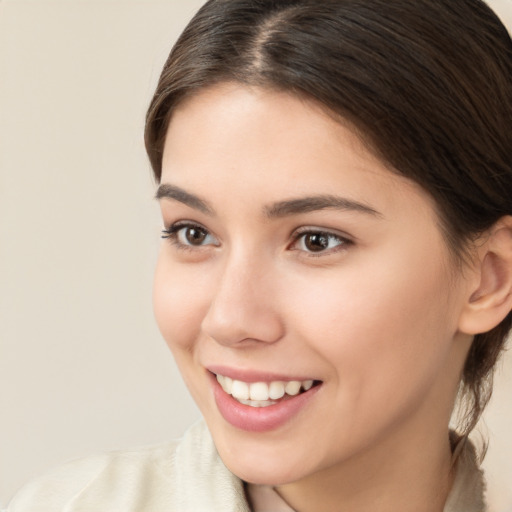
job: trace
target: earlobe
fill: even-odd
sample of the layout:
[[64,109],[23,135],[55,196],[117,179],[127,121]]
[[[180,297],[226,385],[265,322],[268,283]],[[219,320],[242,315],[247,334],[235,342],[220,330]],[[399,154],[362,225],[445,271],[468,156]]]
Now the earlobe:
[[478,248],[474,271],[475,275],[474,284],[459,320],[459,331],[473,335],[487,332],[499,324],[512,309],[512,216],[507,216],[502,218],[491,228],[485,234],[482,238],[484,242]]

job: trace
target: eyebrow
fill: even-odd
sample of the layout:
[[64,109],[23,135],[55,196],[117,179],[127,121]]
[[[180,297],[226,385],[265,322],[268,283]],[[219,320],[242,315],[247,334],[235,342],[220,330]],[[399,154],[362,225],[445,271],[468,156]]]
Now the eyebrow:
[[377,217],[383,217],[383,215],[372,207],[363,203],[346,198],[332,195],[318,195],[308,197],[288,200],[276,203],[265,208],[265,213],[268,218],[277,218],[327,209],[332,209],[346,211],[354,211],[371,215]]
[[161,184],[158,188],[155,197],[158,200],[165,198],[168,199],[173,199],[201,212],[208,215],[214,215],[214,209],[204,200],[195,195],[188,192],[176,186],[168,184]]
[[[278,202],[264,207],[264,213],[268,219],[272,219],[286,217],[316,211],[328,209],[332,209],[344,211],[354,211],[370,215],[376,217],[383,217],[382,214],[370,206],[360,202],[346,198],[332,195],[316,195],[307,197],[287,200]],[[207,201],[174,185],[168,184],[160,184],[154,197],[158,200],[165,198],[175,200],[184,204],[203,213],[211,216],[215,215],[214,210]]]

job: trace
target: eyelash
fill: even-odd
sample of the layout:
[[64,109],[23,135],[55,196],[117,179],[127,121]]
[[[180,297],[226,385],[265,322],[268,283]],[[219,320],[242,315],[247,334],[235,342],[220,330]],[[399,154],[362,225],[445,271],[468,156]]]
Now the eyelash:
[[[345,249],[349,246],[355,243],[348,238],[339,234],[319,229],[309,227],[303,228],[294,233],[292,242],[289,246],[294,250],[303,251],[309,257],[319,257],[329,255]],[[192,251],[197,250],[208,245],[216,245],[214,244],[199,244],[197,245],[184,243],[179,240],[179,234],[181,230],[194,229],[204,232],[206,237],[213,236],[207,229],[199,224],[188,222],[178,222],[167,228],[162,230],[162,238],[168,240],[179,249]],[[318,252],[295,248],[294,246],[308,235],[327,238],[328,242],[335,240],[339,243],[334,247],[318,251]]]
[[201,245],[187,244],[180,241],[179,238],[179,231],[187,229],[195,229],[205,233],[207,237],[208,236],[212,236],[207,229],[200,225],[195,223],[189,222],[178,222],[167,228],[162,230],[162,234],[161,238],[166,239],[180,250],[196,250],[204,246]]

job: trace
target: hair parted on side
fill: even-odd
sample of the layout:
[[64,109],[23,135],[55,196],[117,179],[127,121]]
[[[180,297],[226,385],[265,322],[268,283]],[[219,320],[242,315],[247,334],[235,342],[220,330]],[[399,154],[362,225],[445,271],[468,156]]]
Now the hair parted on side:
[[[199,11],[177,41],[165,65],[146,117],[145,144],[155,176],[159,182],[165,137],[174,109],[186,98],[205,88],[224,81],[277,89],[311,99],[333,114],[351,123],[368,146],[395,171],[422,186],[434,199],[447,244],[455,256],[463,258],[468,242],[490,227],[503,216],[512,214],[512,41],[506,29],[490,8],[480,0],[210,0]],[[460,427],[460,433],[465,436],[473,429],[490,397],[493,371],[512,324],[510,312],[503,322],[489,332],[476,335],[463,370],[462,382],[467,413]]]

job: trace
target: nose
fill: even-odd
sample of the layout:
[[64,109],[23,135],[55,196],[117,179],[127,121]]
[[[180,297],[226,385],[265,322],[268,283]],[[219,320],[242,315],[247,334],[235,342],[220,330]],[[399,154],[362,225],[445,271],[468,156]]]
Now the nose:
[[241,255],[237,258],[233,257],[225,263],[216,282],[216,288],[213,293],[209,308],[202,322],[202,328],[204,333],[219,343],[225,345],[235,345],[255,343],[260,342],[273,343],[279,340],[284,334],[284,324],[278,307],[276,294],[278,283],[273,278],[274,274],[271,269],[260,260]]

